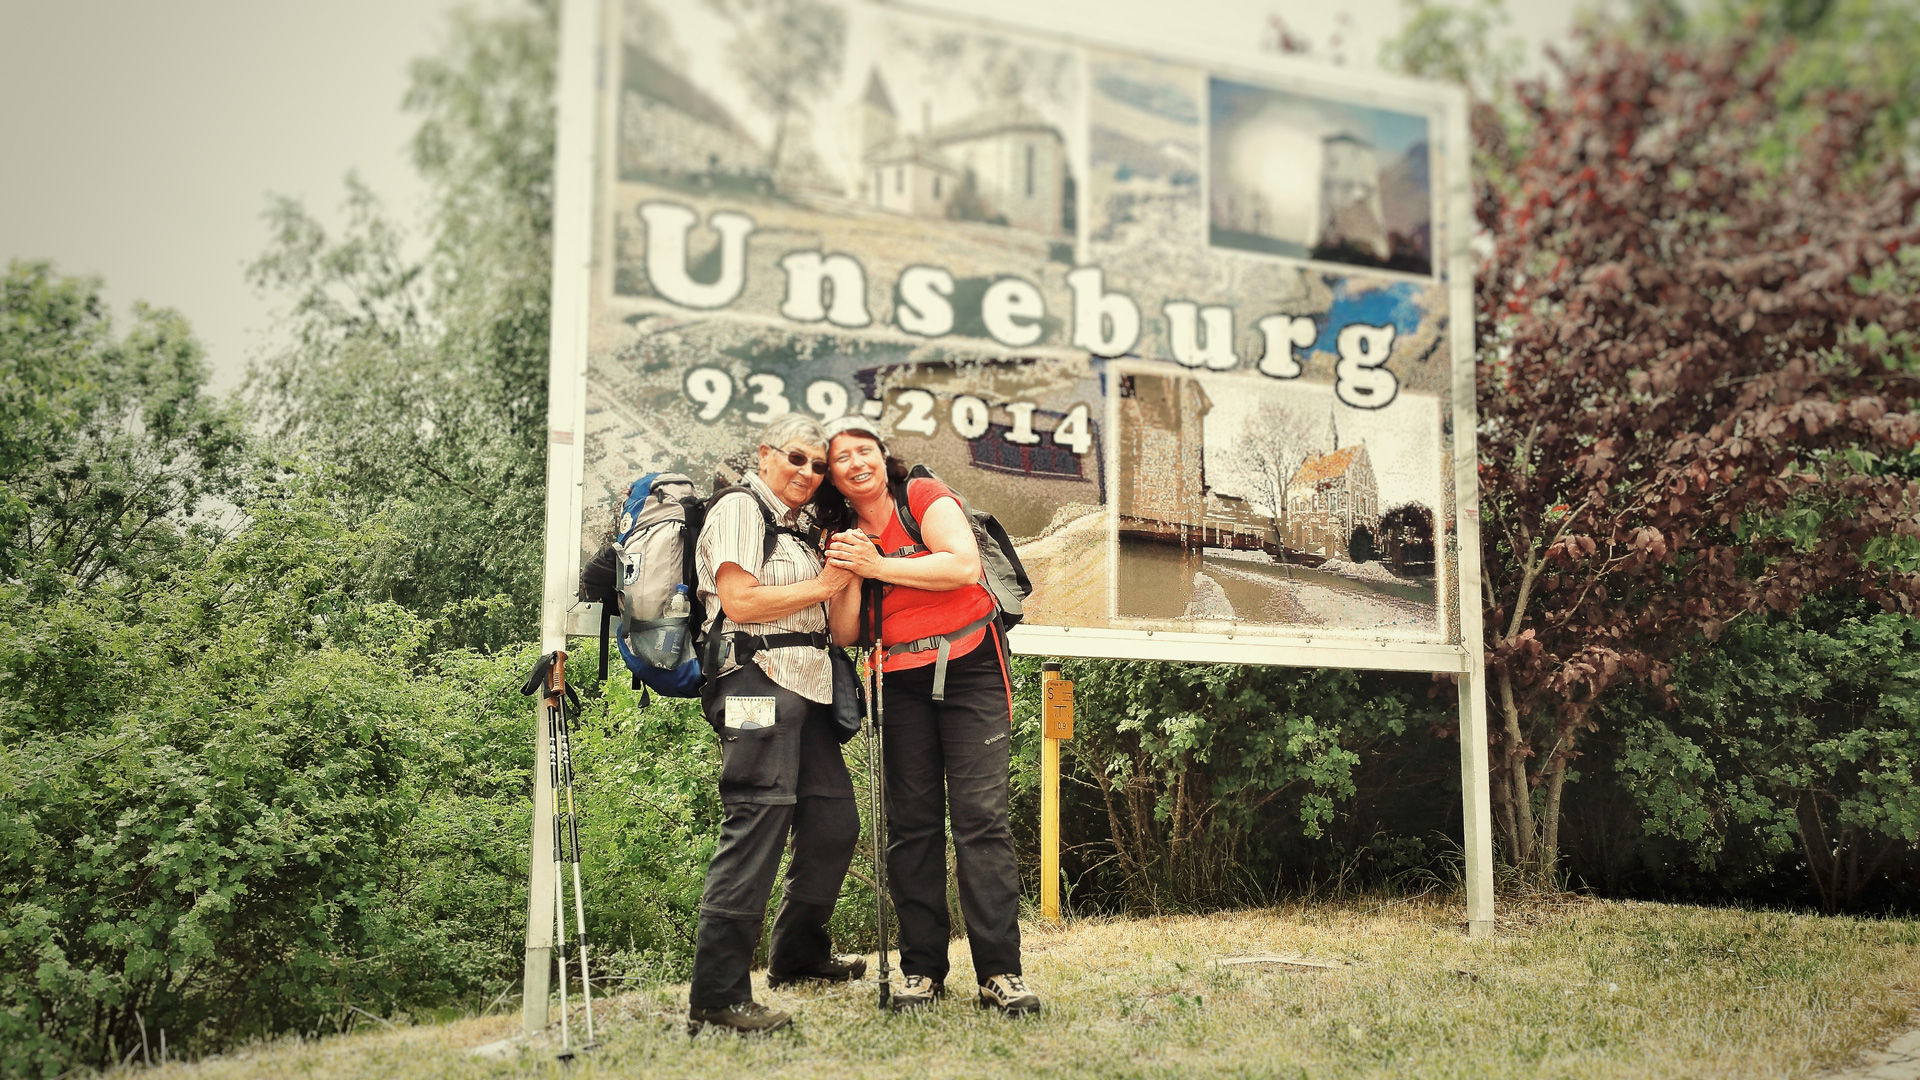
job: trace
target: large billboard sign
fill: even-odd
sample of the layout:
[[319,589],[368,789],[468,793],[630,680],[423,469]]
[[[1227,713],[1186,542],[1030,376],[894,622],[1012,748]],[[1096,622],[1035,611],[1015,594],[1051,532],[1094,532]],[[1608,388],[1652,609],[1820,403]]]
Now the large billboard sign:
[[[1467,100],[1459,89],[1267,58],[1225,57],[1149,42],[1075,40],[860,0],[565,0],[561,22],[543,648],[554,651],[598,621],[573,599],[581,560],[609,537],[627,485],[650,471],[729,483],[751,467],[761,426],[784,412],[867,417],[902,459],[926,465],[1007,527],[1036,586],[1012,645],[1032,654],[1445,671],[1458,674],[1469,932],[1492,933],[1493,903],[1478,568]],[[533,828],[525,977],[528,1031],[544,1025],[555,891],[553,833]],[[551,814],[550,735],[536,725],[535,821]]]
[[586,265],[556,275],[556,315],[585,308],[571,372],[576,422],[555,428],[554,451],[574,456],[575,558],[606,540],[627,484],[647,471],[683,471],[702,483],[750,468],[757,429],[787,410],[869,417],[902,459],[925,464],[1008,528],[1036,586],[1015,647],[1041,653],[1467,670],[1462,611],[1462,506],[1472,506],[1471,315],[1467,305],[1465,101],[1455,90],[1281,62],[1258,63],[1056,38],[901,8],[837,0],[692,3],[610,0],[599,8],[591,193],[592,232]]

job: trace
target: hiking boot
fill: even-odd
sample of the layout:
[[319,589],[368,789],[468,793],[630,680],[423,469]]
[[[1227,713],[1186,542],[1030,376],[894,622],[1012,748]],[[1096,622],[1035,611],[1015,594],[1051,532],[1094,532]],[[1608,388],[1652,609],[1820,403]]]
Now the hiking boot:
[[690,1036],[698,1035],[704,1026],[711,1025],[729,1030],[742,1035],[767,1033],[791,1024],[792,1014],[771,1009],[757,1002],[749,1000],[718,1008],[690,1008],[688,1015],[688,1032]]
[[944,982],[917,975],[906,975],[899,986],[892,991],[890,1005],[893,1011],[902,1011],[928,1005],[937,997],[945,997]]
[[841,983],[858,980],[865,974],[867,966],[864,958],[856,955],[831,956],[825,961],[803,970],[787,974],[777,974],[769,970],[766,982],[769,988],[777,988],[791,983],[810,982]]
[[1004,974],[990,977],[980,985],[977,1003],[980,1008],[995,1008],[1008,1015],[1037,1014],[1041,1009],[1040,999],[1026,987],[1021,976],[1017,974]]

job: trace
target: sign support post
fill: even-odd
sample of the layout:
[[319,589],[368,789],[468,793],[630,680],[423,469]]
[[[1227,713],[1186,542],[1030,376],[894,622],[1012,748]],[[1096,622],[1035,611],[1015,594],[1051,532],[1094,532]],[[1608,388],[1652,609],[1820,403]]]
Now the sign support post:
[[[567,612],[577,574],[583,464],[575,436],[584,426],[585,357],[589,316],[589,296],[576,283],[592,265],[592,199],[562,198],[556,202],[548,398],[547,483],[541,648],[544,653],[566,648]],[[556,901],[552,820],[554,795],[548,774],[553,749],[546,730],[544,697],[536,696],[533,711],[536,746],[525,961],[523,971],[523,1032],[532,1036],[547,1027]],[[567,0],[560,14],[559,119],[556,143],[555,185],[562,192],[591,191],[594,161],[595,57],[600,5],[593,0]]]
[[1493,937],[1495,926],[1486,706],[1483,664],[1475,664],[1476,670],[1458,677],[1461,755],[1466,891],[1469,938]]
[[1059,863],[1060,838],[1059,819],[1059,758],[1061,741],[1072,737],[1073,711],[1072,682],[1061,679],[1059,662],[1047,661],[1042,665],[1041,834],[1040,906],[1043,918],[1055,919],[1059,917],[1060,872]]
[[[1493,863],[1485,673],[1477,439],[1477,357],[1472,320],[1456,317],[1448,326],[1450,349],[1458,359],[1452,373],[1453,480],[1456,506],[1458,631],[1464,669],[1458,679],[1464,850],[1469,938],[1492,937],[1495,927]],[[1473,258],[1471,233],[1463,224],[1471,220],[1472,180],[1467,168],[1450,169],[1446,196],[1453,228],[1448,230],[1450,310],[1457,313],[1473,310]],[[1445,134],[1452,147],[1472,146],[1466,107],[1456,99],[1456,105],[1446,113]]]
[[545,700],[536,697],[536,756],[534,766],[535,779],[526,944],[523,972],[523,1033],[535,1035],[547,1026],[553,942],[556,882],[553,870],[553,844],[551,828],[554,795],[549,778],[549,764],[553,748],[545,733]]

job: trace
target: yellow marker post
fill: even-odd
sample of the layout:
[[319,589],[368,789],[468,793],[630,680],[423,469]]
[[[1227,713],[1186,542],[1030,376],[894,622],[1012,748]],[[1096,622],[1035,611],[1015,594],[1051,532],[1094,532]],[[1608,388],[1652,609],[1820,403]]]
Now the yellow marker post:
[[1059,741],[1072,738],[1073,716],[1073,683],[1059,677],[1060,665],[1056,662],[1044,662],[1042,672],[1042,728],[1041,763],[1042,781],[1041,804],[1041,848],[1040,901],[1042,917],[1052,919],[1059,918]]

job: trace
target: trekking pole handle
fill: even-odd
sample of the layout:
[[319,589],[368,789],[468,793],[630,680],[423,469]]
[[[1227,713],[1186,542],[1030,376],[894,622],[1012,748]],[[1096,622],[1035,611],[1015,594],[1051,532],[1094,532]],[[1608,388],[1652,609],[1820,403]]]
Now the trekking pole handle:
[[553,661],[547,674],[546,685],[548,696],[557,698],[563,695],[566,689],[564,670],[567,653],[562,650],[556,650],[553,654]]

